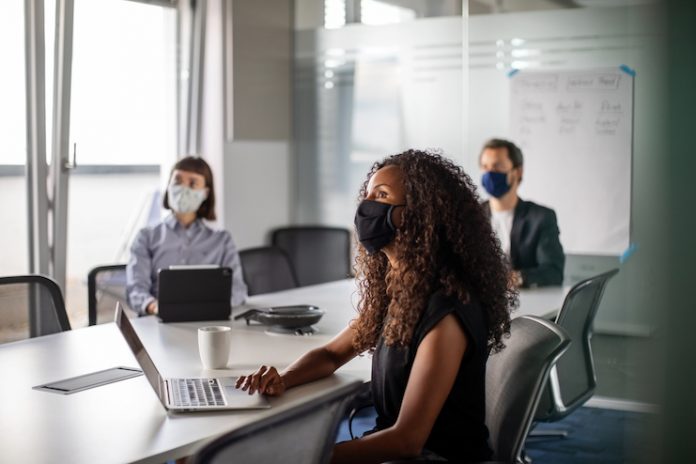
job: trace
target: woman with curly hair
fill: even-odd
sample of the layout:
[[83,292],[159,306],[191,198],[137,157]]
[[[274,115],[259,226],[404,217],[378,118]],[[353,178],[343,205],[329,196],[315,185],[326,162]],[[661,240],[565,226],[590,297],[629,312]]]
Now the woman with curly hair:
[[374,164],[361,190],[355,223],[360,244],[356,266],[360,295],[358,315],[349,326],[326,345],[309,352],[280,373],[275,368],[263,366],[253,374],[238,378],[237,386],[253,394],[280,395],[288,388],[327,376],[354,357],[366,351],[372,352],[372,395],[377,413],[376,427],[359,439],[340,443],[335,448],[332,462],[378,462],[433,454],[450,460],[477,461],[490,459],[491,451],[487,443],[488,431],[485,425],[485,371],[488,354],[504,348],[503,337],[509,333],[510,311],[517,303],[517,293],[510,284],[504,256],[470,178],[454,163],[438,154],[409,150]]

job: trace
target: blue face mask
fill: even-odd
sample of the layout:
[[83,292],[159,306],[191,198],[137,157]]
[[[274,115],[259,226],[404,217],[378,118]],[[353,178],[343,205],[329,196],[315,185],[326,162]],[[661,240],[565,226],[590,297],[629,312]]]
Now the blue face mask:
[[492,196],[496,198],[499,198],[503,196],[510,190],[510,186],[507,181],[507,177],[508,173],[503,173],[490,171],[483,174],[482,179],[482,184],[485,190]]

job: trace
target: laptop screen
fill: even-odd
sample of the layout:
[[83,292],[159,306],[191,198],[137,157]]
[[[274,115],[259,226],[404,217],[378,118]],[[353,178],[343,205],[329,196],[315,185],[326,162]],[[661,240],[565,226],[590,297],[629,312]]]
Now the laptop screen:
[[164,384],[160,375],[155,365],[123,310],[120,303],[117,303],[116,310],[115,321],[130,348],[137,360],[150,384],[157,394],[160,400],[166,407]]

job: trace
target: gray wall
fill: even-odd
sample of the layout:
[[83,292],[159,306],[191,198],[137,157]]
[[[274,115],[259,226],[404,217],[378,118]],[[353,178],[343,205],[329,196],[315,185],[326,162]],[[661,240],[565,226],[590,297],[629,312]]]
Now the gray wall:
[[223,175],[222,189],[224,202],[224,225],[233,235],[240,248],[263,245],[271,228],[288,224],[290,219],[292,174],[290,141],[291,133],[291,84],[293,24],[294,16],[293,3],[285,0],[243,1],[225,0],[224,31],[215,34],[215,40],[225,41],[217,47],[225,57],[219,73],[224,80],[215,86],[218,106],[224,99],[224,114],[225,130],[216,135],[222,144],[219,167]]

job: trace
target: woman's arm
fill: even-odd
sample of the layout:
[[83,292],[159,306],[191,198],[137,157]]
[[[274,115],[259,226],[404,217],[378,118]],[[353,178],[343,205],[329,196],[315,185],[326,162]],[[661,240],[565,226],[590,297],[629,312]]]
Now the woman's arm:
[[348,463],[352,462],[371,463],[379,463],[394,459],[415,457],[421,453],[436,420],[454,384],[462,360],[468,344],[467,336],[454,314],[449,314],[440,321],[425,337],[418,348],[397,421],[393,426],[360,439],[342,443],[335,447],[332,463]]
[[148,235],[146,229],[141,229],[137,235],[131,247],[129,261],[126,267],[126,293],[128,302],[132,309],[140,314],[146,314],[148,306],[154,303],[156,306],[156,299],[150,292],[152,281],[151,275],[152,271],[152,261],[148,244]]
[[281,394],[288,388],[310,382],[330,375],[340,367],[358,354],[352,344],[354,333],[350,325],[341,332],[327,344],[319,348],[313,349],[302,356],[280,373],[273,367],[261,366],[254,374],[239,377],[237,381],[236,386],[252,394],[257,391],[262,394],[275,395]]

